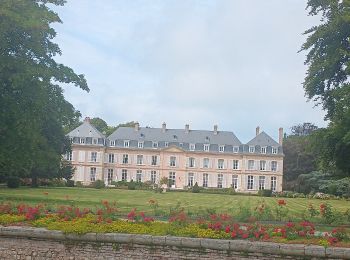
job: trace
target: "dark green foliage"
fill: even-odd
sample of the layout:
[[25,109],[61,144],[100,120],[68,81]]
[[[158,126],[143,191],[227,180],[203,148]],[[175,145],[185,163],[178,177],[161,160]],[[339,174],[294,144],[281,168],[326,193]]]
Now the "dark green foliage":
[[91,188],[92,187],[96,189],[100,189],[105,188],[105,185],[103,181],[101,180],[97,180],[91,184]]
[[200,188],[198,185],[197,181],[194,186],[193,186],[191,190],[192,190],[192,193],[199,193],[201,189]]
[[264,197],[271,197],[272,195],[272,190],[264,189],[265,190],[260,190],[258,191],[258,195]]
[[74,187],[75,185],[74,186],[74,181],[72,180],[67,180],[66,185],[68,187]]
[[128,190],[135,190],[136,188],[136,184],[132,179],[128,184]]
[[18,188],[20,185],[20,178],[16,176],[9,176],[7,179],[7,186],[10,188]]

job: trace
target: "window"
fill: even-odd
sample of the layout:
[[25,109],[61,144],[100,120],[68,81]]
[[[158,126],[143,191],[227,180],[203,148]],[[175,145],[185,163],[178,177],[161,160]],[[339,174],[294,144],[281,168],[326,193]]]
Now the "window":
[[157,176],[156,171],[151,171],[151,181],[152,183],[156,183]]
[[122,163],[124,164],[128,164],[128,154],[123,154],[123,158]]
[[195,167],[195,158],[190,157],[188,160],[188,166],[191,167]]
[[84,138],[80,138],[80,144],[84,144],[85,143],[85,139]]
[[189,187],[193,187],[194,183],[194,174],[192,173],[188,173],[188,185]]
[[239,161],[237,160],[233,160],[233,169],[236,170],[240,167],[237,166],[239,165]]
[[255,151],[255,147],[253,146],[249,146],[249,153],[254,153]]
[[254,177],[250,175],[249,174],[247,184],[247,188],[248,190],[252,190],[253,189],[254,181]]
[[278,150],[276,147],[272,147],[272,154],[277,154]]
[[176,157],[175,156],[171,156],[170,159],[170,166],[175,167],[176,165]]
[[203,187],[208,187],[208,174],[207,173],[203,173]]
[[144,146],[144,142],[138,142],[138,148],[143,148]]
[[122,169],[122,181],[127,181],[127,170],[126,169]]
[[175,172],[169,172],[169,185],[171,188],[174,184],[175,186],[176,180],[176,176]]
[[271,171],[276,172],[277,170],[277,161],[271,161]]
[[218,174],[217,179],[217,186],[218,188],[222,188],[223,186],[223,174]]
[[179,146],[182,147],[183,147],[183,143],[179,143]]
[[129,141],[124,141],[124,147],[127,148],[129,147],[130,143]]
[[157,158],[159,158],[155,155],[153,155],[151,159],[151,165],[157,165]]
[[261,152],[262,154],[266,154],[266,147],[261,147]]
[[176,140],[179,138],[175,135],[173,135],[173,139]]
[[260,162],[260,171],[266,171],[266,161],[262,160]]
[[224,159],[218,159],[218,169],[224,169]]
[[74,138],[70,138],[70,143],[73,143],[74,142]]
[[254,160],[248,160],[248,170],[254,170],[255,166],[255,164]]
[[220,145],[219,148],[219,152],[224,152],[225,146],[224,145]]
[[108,162],[110,163],[114,163],[114,154],[109,154],[108,157]]
[[195,144],[190,144],[189,146],[189,150],[192,151],[196,150],[195,149]]
[[93,144],[97,144],[97,139],[94,138],[93,140]]
[[203,168],[209,168],[209,158],[204,158],[203,161]]
[[264,190],[265,188],[265,176],[259,176],[259,190]]
[[204,144],[204,151],[207,151],[208,153],[210,145],[208,144]]
[[110,146],[115,146],[115,141],[110,141]]
[[137,163],[138,165],[142,165],[143,163],[143,155],[137,155]]
[[277,183],[277,177],[273,176],[271,178],[271,189],[272,191],[276,191]]
[[66,158],[68,161],[72,161],[72,151],[70,151],[66,153]]
[[96,162],[97,160],[97,152],[91,152],[91,159],[90,157],[91,161],[90,159],[91,162]]
[[238,175],[232,175],[232,187],[233,189],[237,189],[238,187]]
[[152,142],[152,147],[154,148],[158,148],[158,142]]
[[93,167],[91,168],[90,169],[90,181],[92,182],[96,181],[96,169],[97,168]]
[[113,169],[108,169],[107,176],[107,183],[110,184],[112,183],[113,179]]
[[169,145],[168,141],[167,143],[166,141],[164,144],[165,147],[168,147]]
[[142,170],[137,170],[136,175],[136,182],[141,182],[142,180]]
[[233,151],[234,153],[238,153],[239,151],[239,147],[235,146],[234,148],[233,146]]

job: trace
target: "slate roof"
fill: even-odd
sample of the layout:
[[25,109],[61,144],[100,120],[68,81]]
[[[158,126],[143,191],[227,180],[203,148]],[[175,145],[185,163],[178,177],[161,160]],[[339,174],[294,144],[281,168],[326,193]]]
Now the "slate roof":
[[106,137],[100,132],[92,125],[91,125],[89,121],[85,120],[81,125],[67,134],[70,137],[77,137],[84,138],[88,137],[97,138],[101,138],[105,139]]
[[256,136],[250,141],[246,144],[250,146],[254,146],[258,145],[263,147],[264,146],[273,146],[278,147],[281,145],[274,140],[268,135],[263,131]]

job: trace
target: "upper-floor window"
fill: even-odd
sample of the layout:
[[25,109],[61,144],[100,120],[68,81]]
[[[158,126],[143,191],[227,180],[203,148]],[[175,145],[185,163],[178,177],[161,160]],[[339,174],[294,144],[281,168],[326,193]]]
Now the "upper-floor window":
[[240,152],[239,151],[239,147],[238,146],[234,146],[233,148],[233,152],[236,153]]
[[236,170],[239,168],[239,161],[237,160],[233,160],[233,169]]
[[255,147],[253,146],[249,146],[249,153],[254,153],[255,151]]
[[278,150],[276,147],[272,147],[272,154],[277,154]]
[[66,153],[66,158],[68,161],[72,161],[72,151],[70,151]]
[[144,146],[144,142],[138,142],[138,148],[143,148]]
[[225,146],[224,145],[220,145],[219,148],[219,152],[224,152]]
[[218,159],[218,169],[224,169],[224,159]]
[[151,165],[157,165],[158,164],[157,160],[158,162],[158,156],[154,155],[153,155],[151,159]]
[[266,161],[265,160],[261,160],[260,163],[260,171],[266,171]]
[[90,157],[91,161],[90,159],[91,162],[96,162],[97,160],[97,152],[91,152],[91,159]]
[[183,143],[179,143],[179,146],[182,147],[183,147]]
[[168,141],[167,143],[166,141],[164,144],[165,147],[168,147],[169,145]]
[[127,148],[129,147],[130,143],[128,140],[125,140],[124,143],[124,147]]
[[253,160],[248,160],[248,170],[254,170],[255,165],[255,161]]
[[98,141],[95,137],[93,140],[93,144],[97,144],[98,142]]
[[217,177],[217,186],[218,188],[222,188],[223,186],[223,174],[218,174]]
[[188,162],[188,166],[191,167],[195,167],[195,158],[191,157],[187,160],[190,160]]
[[142,165],[143,163],[143,155],[137,155],[137,163],[138,165]]
[[203,161],[203,168],[209,168],[209,158],[204,158]]
[[110,146],[115,146],[115,141],[110,141]]
[[80,138],[80,144],[84,144],[85,142],[85,138]]
[[176,165],[176,157],[175,156],[171,156],[170,159],[170,166],[175,167]]
[[177,135],[173,135],[173,139],[176,140],[178,139]]
[[277,171],[277,161],[271,161],[271,171],[275,171],[273,172]]
[[153,148],[158,148],[158,142],[153,142],[152,145]]
[[209,146],[211,145],[207,144],[204,144],[204,151],[209,151]]
[[262,154],[266,154],[266,147],[261,147],[261,152]]
[[189,146],[189,150],[192,151],[196,150],[195,149],[195,144],[190,144]]
[[110,163],[114,163],[114,154],[109,154],[108,157],[108,162]]
[[123,158],[122,163],[124,164],[128,164],[128,154],[123,154]]

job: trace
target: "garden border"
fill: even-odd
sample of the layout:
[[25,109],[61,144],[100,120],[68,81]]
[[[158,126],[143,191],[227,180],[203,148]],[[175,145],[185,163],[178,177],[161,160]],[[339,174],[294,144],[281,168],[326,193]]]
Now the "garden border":
[[0,237],[15,238],[41,239],[46,240],[67,241],[122,244],[131,244],[150,246],[168,246],[173,247],[198,249],[200,250],[209,249],[228,252],[257,253],[291,256],[310,258],[310,257],[321,258],[350,259],[350,248],[330,247],[326,247],[314,245],[290,244],[242,240],[228,240],[218,239],[196,238],[185,237],[163,236],[142,235],[136,234],[110,233],[89,233],[81,235],[73,234],[66,234],[61,231],[48,230],[44,228],[9,226],[5,227],[0,225]]

